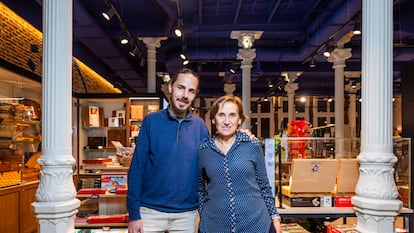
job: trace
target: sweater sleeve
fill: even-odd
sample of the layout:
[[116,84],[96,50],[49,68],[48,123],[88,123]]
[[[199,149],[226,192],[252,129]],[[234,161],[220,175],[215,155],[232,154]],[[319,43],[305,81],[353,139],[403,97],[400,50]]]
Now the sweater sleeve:
[[131,163],[128,173],[128,182],[127,205],[127,209],[129,213],[129,218],[131,221],[141,219],[141,216],[139,211],[140,207],[143,182],[146,162],[147,162],[149,150],[149,118],[147,117],[143,120],[140,131]]

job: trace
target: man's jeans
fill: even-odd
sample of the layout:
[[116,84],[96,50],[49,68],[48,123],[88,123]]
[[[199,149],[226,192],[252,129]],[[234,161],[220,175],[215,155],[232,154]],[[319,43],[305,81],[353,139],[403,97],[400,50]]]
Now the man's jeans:
[[167,213],[144,207],[140,207],[140,213],[143,221],[144,231],[146,233],[162,233],[166,232],[187,233],[195,233],[196,210],[186,212],[178,213]]

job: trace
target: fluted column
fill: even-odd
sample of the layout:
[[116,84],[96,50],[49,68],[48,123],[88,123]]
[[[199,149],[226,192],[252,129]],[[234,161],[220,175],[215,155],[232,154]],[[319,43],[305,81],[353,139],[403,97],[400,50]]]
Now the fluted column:
[[298,83],[294,83],[297,78],[301,75],[301,72],[282,72],[282,74],[280,74],[286,78],[284,79],[288,82],[285,86],[283,90],[287,92],[288,100],[288,123],[289,123],[293,120],[295,120],[295,115],[296,111],[295,106],[295,92],[298,88]]
[[346,59],[349,59],[352,55],[351,48],[343,48],[342,46],[339,48],[335,48],[328,59],[328,61],[333,63],[333,67],[335,71],[335,140],[335,158],[339,159],[339,158],[343,157],[344,153],[344,73],[345,63]]
[[41,165],[40,178],[40,183],[35,196],[37,201],[32,204],[40,225],[40,232],[46,233],[74,232],[74,220],[77,209],[80,205],[80,201],[76,197],[76,190],[73,181],[73,172],[72,168],[75,162],[72,153],[72,72],[72,0],[64,1],[44,0],[43,5],[43,64],[42,87],[42,155],[37,162]]
[[159,48],[161,45],[161,40],[165,40],[168,38],[166,37],[140,37],[139,39],[143,41],[145,44],[147,48],[147,93],[156,93],[156,48]]
[[393,75],[392,64],[393,53],[392,46],[393,31],[392,27],[393,17],[393,0],[380,1],[374,0],[363,0],[362,5],[362,26],[364,30],[362,36],[362,118],[361,151],[358,157],[360,165],[360,173],[355,195],[352,200],[357,216],[357,231],[364,233],[379,232],[394,232],[395,226],[395,217],[402,206],[402,202],[397,200],[398,194],[394,178],[394,170],[393,166],[397,160],[393,153],[392,146],[392,79]]

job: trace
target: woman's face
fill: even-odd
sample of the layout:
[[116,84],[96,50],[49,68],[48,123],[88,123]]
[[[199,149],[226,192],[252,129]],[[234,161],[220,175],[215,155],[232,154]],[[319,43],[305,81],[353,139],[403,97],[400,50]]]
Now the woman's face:
[[240,117],[238,113],[239,111],[238,106],[234,103],[230,102],[220,103],[219,109],[214,118],[214,122],[216,127],[216,134],[220,135],[224,137],[228,136],[232,136],[236,131],[241,123],[241,121]]

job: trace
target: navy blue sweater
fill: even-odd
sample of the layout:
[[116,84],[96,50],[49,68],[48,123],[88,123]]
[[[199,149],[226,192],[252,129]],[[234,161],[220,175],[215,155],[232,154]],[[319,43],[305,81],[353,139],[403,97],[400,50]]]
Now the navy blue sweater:
[[189,113],[185,118],[179,120],[171,116],[168,110],[164,109],[146,116],[143,120],[128,174],[128,183],[127,206],[130,221],[141,219],[139,211],[140,206],[151,208],[160,211],[172,213],[179,212],[183,212],[197,209],[198,205],[197,183],[198,171],[197,157],[198,147],[200,143],[209,138],[209,132],[203,120],[199,117],[193,116]]

